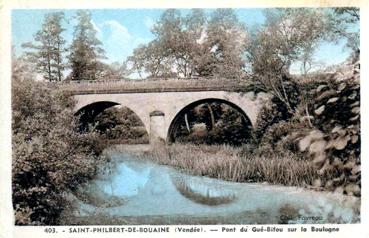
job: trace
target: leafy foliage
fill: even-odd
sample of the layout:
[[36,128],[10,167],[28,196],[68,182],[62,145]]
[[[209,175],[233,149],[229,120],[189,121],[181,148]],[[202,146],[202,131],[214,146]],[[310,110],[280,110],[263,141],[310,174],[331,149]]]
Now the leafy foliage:
[[312,158],[314,163],[317,167],[321,174],[327,171],[334,171],[335,174],[331,180],[325,181],[319,181],[319,183],[329,189],[335,189],[350,194],[360,196],[361,177],[360,171],[360,86],[356,80],[359,75],[354,75],[343,81],[336,81],[332,84],[320,84],[312,93],[316,99],[309,106],[309,110],[313,112],[313,116],[312,120],[313,128],[306,132],[305,136],[299,140],[299,147],[301,151],[306,151]]
[[252,41],[248,50],[248,57],[252,65],[252,71],[254,75],[254,83],[262,89],[270,93],[281,102],[290,114],[294,113],[296,103],[293,102],[293,98],[289,93],[298,93],[298,90],[291,92],[291,87],[296,87],[290,79],[289,73],[292,63],[300,61],[306,66],[311,60],[313,50],[317,47],[318,43],[327,37],[328,25],[325,20],[325,16],[321,11],[303,8],[301,9],[279,9],[275,11],[268,11],[266,23],[253,34]]
[[352,58],[353,62],[359,60],[360,50],[360,27],[357,26],[360,21],[360,12],[359,8],[351,7],[341,7],[339,8],[335,8],[331,10],[328,16],[329,17],[330,31],[330,35],[333,40],[337,41],[341,39],[346,39],[346,46],[352,50]]
[[13,137],[13,172],[12,176],[13,194],[13,203],[15,211],[16,224],[58,224],[57,218],[67,201],[63,193],[68,190],[73,189],[78,185],[94,175],[96,166],[99,162],[94,146],[99,138],[94,133],[80,134],[76,132],[75,127],[77,122],[72,110],[74,103],[71,97],[61,91],[51,90],[47,85],[35,81],[31,78],[25,78],[14,70],[12,84],[12,105],[13,113],[12,117]]
[[64,18],[64,12],[56,12],[54,13],[50,13],[45,16],[43,24],[42,29],[37,32],[34,37],[35,41],[39,44],[27,43],[23,44],[22,46],[30,50],[26,54],[30,62],[35,62],[38,72],[43,74],[44,79],[48,81],[61,81],[63,78],[63,71],[66,65],[63,62],[63,55],[66,51],[65,45],[65,41],[61,35],[64,30],[61,25],[61,22]]
[[114,140],[120,143],[133,143],[136,141],[141,143],[145,142],[148,143],[148,134],[146,130],[144,125],[140,119],[134,112],[129,109],[125,107],[119,108],[113,107],[105,110],[97,116],[94,120],[95,127],[98,132],[102,135],[102,137],[108,140]]
[[271,156],[276,153],[287,151],[304,160],[310,161],[316,168],[320,177],[314,181],[314,186],[358,196],[360,196],[361,187],[360,160],[360,86],[358,80],[359,72],[355,69],[342,78],[339,73],[333,74],[322,80],[318,77],[317,81],[307,82],[299,86],[304,97],[296,107],[295,113],[291,117],[283,119],[282,115],[277,113],[277,106],[273,105],[265,108],[260,115],[257,136],[259,140],[259,150],[261,154]]
[[179,124],[177,130],[174,131],[174,136],[176,140],[184,142],[190,142],[198,144],[221,144],[240,145],[251,140],[251,127],[240,112],[228,105],[216,102],[201,104],[193,108],[186,112],[186,115],[182,115],[178,120]]
[[71,77],[72,80],[96,80],[99,72],[98,70],[99,60],[105,57],[104,55],[104,51],[101,47],[102,43],[98,40],[96,36],[97,32],[93,26],[91,19],[91,14],[87,11],[81,10],[77,12],[77,16],[78,24],[75,29],[74,34],[73,40],[72,44],[70,48],[69,60],[71,65],[72,70]]
[[228,78],[236,78],[243,75],[244,59],[242,56],[248,42],[246,28],[238,19],[235,13],[230,9],[216,9],[209,18],[201,9],[193,9],[187,16],[182,16],[178,10],[174,9],[169,9],[164,12],[161,17],[152,28],[152,32],[156,38],[152,41],[135,49],[132,56],[127,59],[132,66],[132,70],[137,71],[140,75],[145,72],[149,74],[149,77],[182,77],[205,76],[220,76]]

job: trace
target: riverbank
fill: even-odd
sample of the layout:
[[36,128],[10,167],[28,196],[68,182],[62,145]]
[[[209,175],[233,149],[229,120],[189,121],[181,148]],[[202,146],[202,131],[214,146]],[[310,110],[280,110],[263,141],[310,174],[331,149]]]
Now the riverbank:
[[[71,201],[73,205],[62,214],[61,224],[75,225],[138,224],[214,224],[264,224],[297,223],[356,223],[360,221],[360,199],[354,196],[325,192],[318,192],[294,186],[281,186],[264,183],[243,183],[229,182],[204,176],[193,176],[180,170],[167,165],[160,165],[156,162],[142,156],[150,145],[136,145],[132,147],[125,145],[120,147],[131,152],[119,152],[112,148],[105,151],[110,160],[100,171],[97,177],[70,194]],[[112,203],[117,197],[123,203]],[[312,221],[305,218],[315,216],[317,220]],[[92,200],[83,198],[99,198]]]
[[312,163],[292,155],[277,155],[270,157],[253,156],[251,152],[242,147],[234,147],[227,145],[205,145],[183,144],[173,144],[169,146],[157,146],[151,150],[149,145],[137,145],[133,146],[117,145],[108,149],[107,152],[121,152],[130,153],[145,159],[153,160],[159,164],[166,165],[182,170],[187,173],[193,175],[206,176],[234,182],[266,182],[272,184],[278,184],[292,186],[313,187],[314,183],[317,179],[324,179],[324,176],[330,176],[327,174],[323,175],[319,175],[317,170]]

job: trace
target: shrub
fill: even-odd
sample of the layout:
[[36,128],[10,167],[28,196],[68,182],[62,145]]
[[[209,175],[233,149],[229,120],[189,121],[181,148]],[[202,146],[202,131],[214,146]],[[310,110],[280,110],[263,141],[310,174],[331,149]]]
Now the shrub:
[[314,181],[314,185],[329,190],[334,190],[348,194],[360,196],[361,185],[360,160],[360,96],[359,71],[355,69],[349,72],[322,75],[318,74],[308,80],[304,80],[299,85],[301,95],[299,104],[295,108],[294,113],[289,116],[278,109],[282,108],[275,102],[265,106],[259,115],[256,131],[257,144],[258,148],[253,153],[259,156],[270,157],[281,155],[287,157],[291,154],[295,157],[305,160],[314,165],[320,177]]
[[299,149],[310,156],[321,174],[328,172],[333,172],[333,177],[328,180],[323,180],[319,181],[320,185],[332,190],[334,189],[349,194],[360,196],[361,185],[360,160],[360,86],[354,76],[342,81],[335,81],[330,84],[321,84],[313,91],[315,98],[309,106],[309,110],[313,112],[312,124],[314,128],[308,131],[299,139]]
[[72,110],[74,103],[71,97],[61,91],[52,90],[42,83],[29,78],[25,78],[13,73],[12,90],[12,135],[13,159],[12,170],[13,204],[15,212],[15,221],[17,225],[26,224],[31,225],[46,224],[58,224],[57,218],[66,204],[66,198],[62,195],[67,190],[76,188],[77,185],[92,177],[96,170],[96,166],[99,162],[97,153],[94,147],[98,142],[97,133],[80,134],[75,131],[77,121]]
[[[293,79],[289,78],[285,78],[284,86],[284,90],[280,89],[281,91],[285,92],[286,96],[288,99],[288,105],[292,108],[290,109],[287,108],[286,103],[282,102],[278,97],[273,96],[270,102],[262,107],[257,119],[255,132],[255,139],[259,142],[270,127],[279,122],[284,121],[289,121],[293,116],[296,109],[300,104],[302,100],[302,89]],[[270,94],[274,95],[273,92]]]
[[189,125],[186,125],[185,121],[185,116],[183,115],[178,119],[179,125],[175,132],[175,137],[178,142],[189,142],[197,144],[219,144],[240,145],[249,141],[252,139],[251,126],[243,117],[241,113],[227,104],[216,102],[208,104],[208,103],[201,104],[193,108],[187,112]]
[[109,143],[121,142],[140,143],[148,143],[148,134],[144,125],[138,116],[134,112],[129,109],[125,107],[118,108],[114,107],[105,110],[98,115],[94,118],[94,123],[96,127],[96,131],[98,131],[105,140],[109,141]]
[[258,114],[255,131],[255,137],[259,142],[266,132],[267,129],[274,124],[282,120],[282,115],[279,111],[276,104],[272,103],[268,103],[262,107],[260,113]]

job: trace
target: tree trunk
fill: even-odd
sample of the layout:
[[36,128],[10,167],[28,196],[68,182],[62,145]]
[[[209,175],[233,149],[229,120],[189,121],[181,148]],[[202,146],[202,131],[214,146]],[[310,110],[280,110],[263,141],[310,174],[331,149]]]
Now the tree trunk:
[[186,127],[189,133],[191,132],[188,120],[188,115],[186,112],[185,117],[185,119]]
[[57,46],[58,44],[57,51],[57,65],[58,77],[58,81],[61,81],[61,59],[60,54],[61,56],[60,48],[60,44],[58,41]]
[[213,128],[215,127],[215,120],[213,111],[211,105],[208,103],[206,104],[210,114],[211,124],[210,131],[214,129]]
[[51,71],[51,62],[50,51],[48,48],[47,61],[48,72],[49,82],[53,81],[52,80]]

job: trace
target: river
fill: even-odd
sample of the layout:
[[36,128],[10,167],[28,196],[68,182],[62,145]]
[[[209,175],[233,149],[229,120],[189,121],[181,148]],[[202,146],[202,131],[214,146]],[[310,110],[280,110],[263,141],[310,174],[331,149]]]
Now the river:
[[76,191],[68,195],[73,205],[66,209],[62,216],[62,224],[88,224],[92,225],[107,224],[283,224],[306,223],[310,224],[329,223],[360,223],[360,198],[327,192],[319,192],[301,188],[280,186],[257,183],[235,183],[206,177],[192,176],[170,167],[157,164],[149,160],[145,160],[125,153],[113,152],[108,154],[110,161],[99,173],[95,179],[83,185]]

